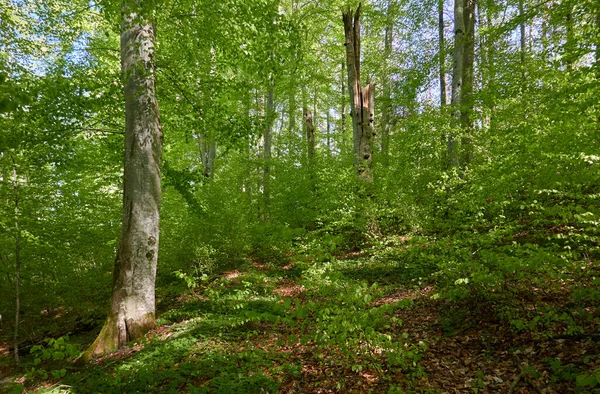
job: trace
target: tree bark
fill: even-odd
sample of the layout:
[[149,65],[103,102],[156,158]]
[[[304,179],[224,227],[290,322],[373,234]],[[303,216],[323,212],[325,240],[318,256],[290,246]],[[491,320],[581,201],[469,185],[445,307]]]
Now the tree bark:
[[390,67],[392,50],[393,30],[393,11],[392,9],[394,2],[390,1],[388,4],[387,13],[387,21],[385,29],[384,46],[385,70],[383,88],[383,101],[382,122],[381,145],[382,161],[385,166],[389,163],[389,141],[392,125],[392,114],[391,91],[391,74]]
[[155,29],[149,18],[147,9],[141,0],[125,0],[122,4],[121,49],[121,63],[124,85],[126,126],[125,137],[123,209],[121,235],[114,267],[112,296],[109,315],[103,328],[95,341],[82,357],[83,361],[123,348],[130,341],[139,339],[155,326],[155,284],[159,239],[159,207],[161,195],[162,132],[156,95],[154,55]]
[[266,127],[264,133],[264,137],[263,156],[264,160],[263,175],[263,200],[264,210],[263,217],[267,219],[270,202],[270,176],[272,152],[272,141],[273,121],[275,116],[274,99],[274,82],[272,76],[269,81],[269,85],[267,94],[266,113]]
[[361,9],[360,3],[353,16],[352,10],[343,13],[343,18],[345,34],[346,59],[348,78],[348,87],[351,104],[351,112],[353,129],[354,145],[354,159],[355,169],[359,178],[364,181],[373,182],[372,163],[372,144],[374,137],[374,131],[373,88],[373,84],[368,84],[365,88],[361,88],[360,79],[360,23],[359,21]]
[[20,319],[20,278],[21,270],[20,247],[20,242],[21,234],[19,224],[19,187],[16,166],[13,166],[13,181],[14,203],[15,242],[15,313],[14,344],[14,356],[16,365],[20,363],[18,340],[18,335]]
[[520,56],[522,72],[522,79],[524,83],[526,76],[525,61],[526,49],[525,20],[524,7],[523,0],[519,0],[519,14],[521,19],[520,28]]
[[328,108],[326,116],[326,130],[327,134],[326,138],[327,150],[327,156],[331,156],[332,147],[331,144],[331,131],[332,133],[331,126],[331,118],[330,109]]
[[214,137],[209,137],[202,133],[198,134],[198,143],[201,159],[203,166],[203,176],[206,178],[212,178],[214,171],[214,162],[216,155],[216,142]]
[[466,5],[464,17],[465,17],[465,44],[463,68],[463,84],[461,94],[461,126],[463,130],[462,147],[462,164],[468,164],[472,161],[473,149],[472,144],[473,122],[472,118],[474,77],[475,25],[475,12],[476,0],[466,0],[465,5]]
[[439,41],[439,71],[440,93],[440,106],[443,107],[446,105],[446,96],[445,55],[445,50],[444,27],[445,27],[444,20],[444,0],[438,0],[438,19]]
[[289,131],[290,135],[295,135],[296,131],[296,120],[295,116],[296,110],[296,100],[295,89],[293,89],[290,93],[289,101],[288,105],[289,105],[288,111],[289,121]]
[[309,167],[313,165],[315,153],[315,138],[313,120],[313,116],[310,110],[306,106],[304,109],[304,132],[306,137],[307,145],[307,155]]
[[345,63],[346,62],[342,62],[341,67],[341,79],[340,77],[341,85],[342,98],[341,107],[341,133],[344,134],[345,130],[346,108],[346,96],[344,79]]
[[574,39],[573,12],[573,7],[571,4],[567,4],[567,7],[569,7],[565,20],[566,36],[565,53],[566,67],[568,71],[572,71],[574,59],[573,52],[575,45]]
[[[463,93],[462,95],[464,72],[465,50],[465,4],[467,0],[455,0],[454,7],[454,43],[453,64],[451,104],[453,108],[453,116],[457,124],[460,124],[462,113],[462,105]],[[446,154],[446,163],[449,168],[458,165],[458,145],[455,134],[448,134]]]
[[595,57],[596,75],[597,79],[600,79],[600,10],[598,10],[596,16],[596,32],[595,53]]

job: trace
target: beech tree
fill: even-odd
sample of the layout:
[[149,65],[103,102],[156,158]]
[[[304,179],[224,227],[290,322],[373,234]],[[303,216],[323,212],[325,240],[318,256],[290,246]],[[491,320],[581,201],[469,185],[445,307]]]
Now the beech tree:
[[354,163],[356,171],[360,179],[369,182],[373,182],[372,163],[372,147],[375,134],[373,125],[374,121],[374,89],[373,84],[369,83],[363,88],[360,79],[360,49],[361,45],[360,36],[360,15],[362,6],[360,3],[355,12],[347,10],[343,15],[345,38],[347,71],[348,75],[348,91],[350,96],[354,146]]
[[122,229],[113,274],[113,288],[109,315],[98,337],[83,356],[84,360],[117,350],[129,342],[140,338],[155,326],[155,281],[157,265],[159,238],[159,209],[161,190],[162,133],[156,95],[154,55],[155,28],[150,19],[150,11],[143,0],[125,0],[122,4],[121,49],[121,62],[125,101],[125,140]]
[[[471,139],[470,135],[472,126],[471,113],[471,98],[473,91],[474,52],[475,0],[455,0],[454,7],[454,43],[451,103],[453,107],[453,114],[456,124],[460,126],[464,135],[462,142],[463,151],[462,162],[467,164],[471,159]],[[459,164],[458,143],[455,134],[450,134],[447,141],[446,154],[446,162],[448,167],[453,167]]]

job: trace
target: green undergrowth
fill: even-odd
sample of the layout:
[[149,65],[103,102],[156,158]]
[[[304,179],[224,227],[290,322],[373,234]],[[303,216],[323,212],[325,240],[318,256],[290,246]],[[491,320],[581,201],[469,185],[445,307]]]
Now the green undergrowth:
[[[64,339],[46,343],[52,348],[36,347],[31,356],[24,358],[23,367],[29,371],[25,385],[32,388],[55,383],[54,392],[89,393],[140,393],[144,392],[237,393],[284,392],[296,381],[304,382],[310,374],[329,390],[342,391],[365,374],[376,377],[376,392],[418,392],[419,381],[427,378],[420,361],[428,350],[428,343],[412,343],[398,312],[406,308],[420,308],[412,299],[397,294],[421,294],[420,301],[443,303],[438,321],[448,338],[485,322],[499,325],[514,333],[527,333],[539,338],[596,334],[599,328],[600,270],[596,261],[598,251],[594,225],[558,229],[545,223],[524,223],[503,227],[455,230],[441,234],[378,237],[360,252],[342,252],[333,237],[304,243],[290,259],[276,263],[247,263],[229,271],[216,271],[210,274],[179,271],[173,289],[158,289],[164,297],[158,322],[159,328],[131,351],[116,355],[82,369],[63,364],[74,348]],[[569,375],[556,366],[557,381],[569,380],[574,385],[590,384],[598,372],[581,369]]]
[[[143,342],[134,346],[138,351],[109,358],[83,369],[70,369],[60,377],[61,386],[74,393],[161,392],[224,393],[276,392],[291,380],[302,377],[308,369],[323,371],[323,378],[327,378],[327,371],[337,371],[334,387],[343,387],[345,378],[354,379],[363,371],[374,372],[384,385],[390,384],[394,374],[404,374],[408,381],[424,374],[418,362],[426,348],[424,344],[411,344],[400,329],[403,322],[394,317],[394,310],[411,306],[412,300],[379,304],[375,302],[388,292],[388,287],[349,275],[348,270],[365,262],[340,260],[331,257],[330,261],[297,261],[285,269],[273,266],[268,268],[226,272],[209,278],[195,278],[199,282],[190,287],[184,301],[162,313],[159,319],[160,328]],[[285,296],[286,288],[296,289],[297,293]],[[30,383],[41,381],[32,376]]]

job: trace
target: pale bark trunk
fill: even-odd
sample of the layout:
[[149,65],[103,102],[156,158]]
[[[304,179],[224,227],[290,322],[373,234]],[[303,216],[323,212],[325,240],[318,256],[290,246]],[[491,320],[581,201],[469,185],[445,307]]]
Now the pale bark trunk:
[[84,361],[125,347],[128,342],[140,338],[155,326],[155,284],[159,239],[159,207],[161,195],[161,181],[162,133],[156,96],[154,58],[155,29],[147,16],[147,12],[141,0],[125,0],[122,5],[123,22],[121,28],[121,62],[124,85],[126,124],[124,166],[124,181],[122,227],[113,276],[113,290],[109,316],[100,334],[83,356]]
[[445,27],[444,20],[444,0],[439,0],[438,5],[438,19],[439,41],[439,71],[440,93],[440,106],[443,107],[446,105],[446,96],[445,55],[445,50],[444,27]]
[[[462,95],[464,72],[465,50],[465,4],[467,0],[455,0],[454,7],[454,45],[453,64],[452,87],[451,104],[453,107],[453,116],[457,124],[460,124],[462,109],[462,104],[463,93]],[[448,168],[458,165],[458,145],[455,134],[449,134],[447,142],[446,159]]]
[[526,51],[526,43],[525,26],[526,28],[525,22],[524,7],[523,0],[519,0],[519,14],[521,18],[520,31],[520,56],[522,72],[522,80],[525,81],[526,77],[525,59]]
[[351,104],[351,114],[353,127],[355,168],[358,176],[362,181],[372,182],[373,178],[372,167],[372,147],[374,136],[374,130],[373,125],[374,121],[373,98],[373,84],[368,84],[365,88],[361,88],[360,79],[360,24],[359,20],[361,9],[360,3],[354,15],[350,9],[343,14],[343,18],[345,33],[346,58],[348,77],[348,86]]
[[389,148],[389,141],[392,125],[392,114],[391,91],[391,75],[390,66],[392,50],[393,30],[393,18],[392,11],[393,1],[388,2],[387,15],[387,23],[385,28],[384,47],[385,67],[383,93],[383,106],[382,117],[381,150],[383,164],[387,166],[388,162]]
[[16,364],[19,364],[20,360],[19,356],[18,335],[20,319],[20,277],[21,271],[20,248],[20,240],[21,236],[19,224],[19,187],[16,166],[13,169],[13,181],[14,203],[15,242],[15,313],[14,344],[14,356]]
[[264,137],[263,156],[264,160],[263,175],[263,186],[264,218],[268,218],[268,213],[270,202],[270,176],[272,152],[272,141],[273,121],[275,113],[274,102],[274,82],[272,77],[269,82],[269,86],[267,94],[266,113],[266,127],[264,133]]
[[208,137],[201,133],[198,136],[198,142],[201,159],[203,166],[203,176],[206,178],[212,178],[214,171],[214,162],[216,155],[216,142],[214,137]]

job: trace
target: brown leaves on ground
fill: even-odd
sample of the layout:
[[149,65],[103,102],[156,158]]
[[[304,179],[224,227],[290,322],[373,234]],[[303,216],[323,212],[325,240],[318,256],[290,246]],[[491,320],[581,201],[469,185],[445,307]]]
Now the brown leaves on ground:
[[552,370],[552,360],[560,360],[560,366],[574,365],[584,370],[593,370],[600,363],[600,359],[591,358],[585,363],[586,356],[594,356],[600,354],[600,345],[589,338],[575,336],[570,339],[554,339],[536,335],[530,332],[518,332],[477,311],[465,315],[464,320],[466,327],[454,335],[446,333],[442,324],[453,307],[449,302],[421,299],[412,308],[398,310],[397,315],[403,322],[403,330],[413,342],[423,341],[429,348],[420,362],[428,376],[419,380],[418,388],[451,393],[475,392],[492,393],[562,393],[573,392],[574,385],[572,380],[560,378],[557,370]]

